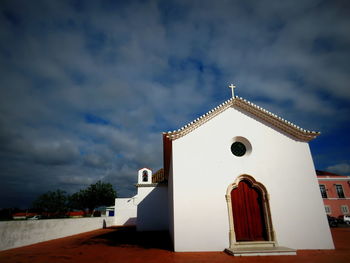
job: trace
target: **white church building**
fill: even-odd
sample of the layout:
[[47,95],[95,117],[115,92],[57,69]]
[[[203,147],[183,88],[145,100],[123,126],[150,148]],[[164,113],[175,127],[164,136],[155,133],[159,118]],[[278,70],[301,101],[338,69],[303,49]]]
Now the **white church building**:
[[175,251],[226,251],[235,255],[295,254],[297,249],[334,249],[333,242],[320,193],[314,166],[308,142],[317,137],[320,133],[303,129],[248,101],[234,95],[232,86],[232,98],[226,101],[195,120],[177,130],[163,133],[164,168],[153,174],[150,168],[141,168],[138,173],[137,195],[131,198],[117,198],[115,208],[115,221],[117,225],[136,224],[138,231],[159,230],[169,230]]

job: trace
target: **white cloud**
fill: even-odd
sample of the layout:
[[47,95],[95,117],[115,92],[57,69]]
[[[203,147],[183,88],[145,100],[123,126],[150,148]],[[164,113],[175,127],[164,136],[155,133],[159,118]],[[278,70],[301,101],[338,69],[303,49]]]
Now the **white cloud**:
[[92,184],[96,182],[96,178],[92,178],[87,176],[76,175],[78,176],[59,176],[58,178],[58,182],[61,186],[61,184],[79,185],[88,185]]
[[348,163],[338,163],[340,164],[333,165],[326,168],[326,170],[327,170],[334,173],[342,175],[346,175],[350,176],[350,164]]

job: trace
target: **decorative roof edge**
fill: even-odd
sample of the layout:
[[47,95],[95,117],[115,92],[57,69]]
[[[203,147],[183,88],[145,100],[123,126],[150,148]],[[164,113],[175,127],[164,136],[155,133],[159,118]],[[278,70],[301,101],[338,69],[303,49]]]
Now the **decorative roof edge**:
[[230,107],[235,106],[246,111],[263,120],[298,139],[307,142],[317,137],[321,133],[319,132],[306,130],[278,116],[255,104],[240,97],[236,96],[222,103],[196,119],[180,128],[177,130],[172,131],[164,132],[165,136],[171,140],[175,140],[182,137],[196,129]]

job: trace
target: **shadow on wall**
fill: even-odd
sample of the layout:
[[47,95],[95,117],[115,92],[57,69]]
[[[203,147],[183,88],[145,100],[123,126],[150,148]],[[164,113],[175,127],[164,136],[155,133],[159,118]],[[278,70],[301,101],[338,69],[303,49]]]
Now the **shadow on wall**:
[[114,231],[108,233],[93,237],[87,240],[85,240],[80,244],[87,245],[92,245],[101,244],[110,246],[127,247],[139,247],[147,249],[151,249],[153,248],[171,251],[173,251],[169,235],[167,231],[151,231],[137,232],[135,227],[111,227]]
[[128,219],[127,220],[123,225],[124,226],[135,226],[136,224],[137,217],[131,217]]
[[152,189],[138,205],[137,208],[137,231],[164,231],[169,229],[168,224],[168,188],[161,186]]

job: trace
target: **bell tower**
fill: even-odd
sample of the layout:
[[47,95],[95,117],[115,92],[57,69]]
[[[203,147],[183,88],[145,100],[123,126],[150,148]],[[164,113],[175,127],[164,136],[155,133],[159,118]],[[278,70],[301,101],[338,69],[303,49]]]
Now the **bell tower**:
[[138,184],[151,184],[152,182],[152,170],[151,170],[147,168],[143,168],[138,171]]

